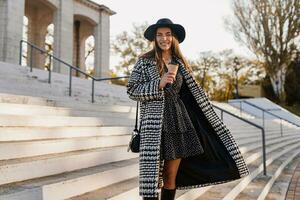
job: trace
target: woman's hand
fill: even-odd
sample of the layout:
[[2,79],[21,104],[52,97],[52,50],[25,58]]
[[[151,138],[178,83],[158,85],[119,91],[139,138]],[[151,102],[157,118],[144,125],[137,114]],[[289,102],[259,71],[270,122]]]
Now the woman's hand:
[[169,73],[165,73],[162,77],[160,81],[159,88],[160,89],[164,88],[166,85],[167,84],[169,83],[172,84],[174,80],[175,74],[176,73],[167,72]]

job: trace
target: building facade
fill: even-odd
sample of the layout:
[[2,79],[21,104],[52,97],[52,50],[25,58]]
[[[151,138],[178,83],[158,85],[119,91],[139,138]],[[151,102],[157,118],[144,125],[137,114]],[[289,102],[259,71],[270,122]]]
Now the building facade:
[[[85,41],[90,36],[94,36],[94,75],[97,77],[105,77],[109,76],[109,66],[110,36],[110,16],[116,13],[107,7],[88,0],[0,0],[0,60],[6,62],[19,64],[20,41],[24,36],[24,15],[28,22],[26,31],[27,41],[45,50],[45,38],[50,24],[53,24],[53,54],[57,57],[66,62],[85,71]],[[30,48],[27,48],[27,58],[33,59],[29,62],[36,68],[44,68],[46,56],[36,51],[30,51]],[[53,61],[53,71],[61,73],[69,73],[69,68],[57,61]]]

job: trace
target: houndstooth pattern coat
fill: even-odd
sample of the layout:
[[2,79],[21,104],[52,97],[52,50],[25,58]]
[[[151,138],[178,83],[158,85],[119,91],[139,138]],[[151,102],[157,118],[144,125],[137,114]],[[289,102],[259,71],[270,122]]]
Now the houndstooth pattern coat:
[[[140,101],[140,113],[141,135],[139,162],[139,192],[142,197],[154,197],[158,195],[158,191],[162,184],[162,172],[164,161],[160,159],[160,153],[161,135],[164,106],[164,91],[159,89],[160,77],[159,71],[155,60],[151,58],[140,58],[136,64],[130,76],[127,88],[127,92],[130,98],[136,101]],[[178,58],[177,63],[179,64],[179,68],[184,78],[184,80],[190,91],[204,115],[213,128],[215,133],[224,145],[232,158],[236,166],[238,177],[230,178],[227,180],[207,182],[199,184],[180,186],[176,189],[186,189],[200,187],[222,183],[248,175],[249,171],[241,154],[230,132],[216,114],[206,95],[202,89],[198,86],[190,72],[189,73]]]

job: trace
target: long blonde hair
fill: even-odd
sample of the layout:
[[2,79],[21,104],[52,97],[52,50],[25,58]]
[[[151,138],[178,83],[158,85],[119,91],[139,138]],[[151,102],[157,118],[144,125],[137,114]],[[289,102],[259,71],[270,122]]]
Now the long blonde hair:
[[[149,51],[142,55],[141,57],[150,58],[155,58],[157,65],[159,69],[160,76],[162,76],[164,71],[164,63],[162,57],[162,51],[158,45],[156,39],[154,39],[153,43],[152,41],[153,48]],[[187,61],[183,55],[180,49],[178,39],[174,36],[172,36],[171,53],[172,55],[170,56],[174,56],[178,58],[183,62],[184,66],[187,70],[191,72],[192,71]]]

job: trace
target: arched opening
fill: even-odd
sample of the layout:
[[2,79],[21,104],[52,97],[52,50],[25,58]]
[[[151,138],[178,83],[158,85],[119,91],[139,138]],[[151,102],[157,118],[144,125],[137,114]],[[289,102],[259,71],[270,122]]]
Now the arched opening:
[[[54,41],[54,25],[53,23],[49,25],[48,24],[46,36],[45,37],[45,48],[46,52],[53,55]],[[46,56],[45,66],[45,70],[51,69],[52,71],[53,67],[53,62],[50,58],[49,55],[47,58]]]
[[[53,52],[53,29],[54,31],[53,19],[55,8],[52,4],[47,1],[39,0],[25,0],[25,14],[27,18],[27,35],[25,40],[46,51]],[[43,69],[46,69],[52,65],[50,62],[49,57],[39,51],[30,48],[27,52],[27,65],[32,65],[32,67]]]
[[[23,28],[22,39],[26,41],[28,41],[28,18],[25,16],[23,16]],[[23,45],[22,52],[21,66],[22,65],[26,65],[24,66],[28,65],[28,49],[27,45]]]
[[95,73],[95,39],[93,35],[90,35],[85,41],[85,68],[87,73],[91,75],[94,75]]
[[[93,74],[94,72],[94,56],[95,39],[93,35],[94,28],[95,24],[92,20],[84,16],[80,15],[75,15],[74,18],[74,27],[73,34],[74,38],[73,45],[74,43],[73,50],[73,65],[86,72],[86,73]],[[74,72],[74,75],[82,77],[86,77],[85,76],[79,73]]]

